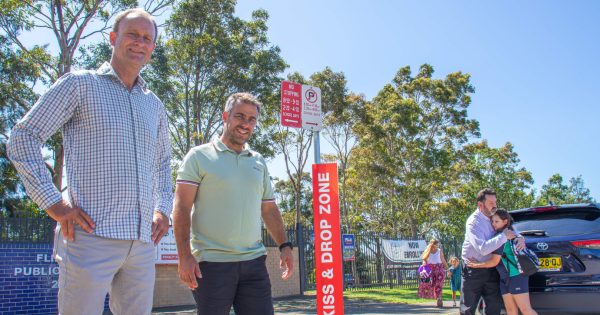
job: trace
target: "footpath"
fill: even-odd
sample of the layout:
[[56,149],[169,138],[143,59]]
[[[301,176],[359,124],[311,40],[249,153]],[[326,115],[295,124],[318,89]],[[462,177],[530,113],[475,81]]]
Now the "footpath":
[[[434,301],[428,303],[416,304],[404,304],[386,303],[362,300],[349,300],[345,299],[345,304],[344,313],[349,315],[351,314],[372,315],[395,314],[401,315],[408,314],[418,314],[422,315],[431,314],[455,315],[459,313],[457,307],[451,307],[452,301],[444,301],[444,308],[437,308]],[[296,296],[294,297],[278,298],[274,300],[275,314],[296,315],[305,315],[316,314],[316,303],[313,296]],[[195,310],[194,306],[188,306],[186,307],[166,308],[156,309],[151,313],[154,315],[191,315],[195,314]],[[232,310],[231,315],[236,315]]]

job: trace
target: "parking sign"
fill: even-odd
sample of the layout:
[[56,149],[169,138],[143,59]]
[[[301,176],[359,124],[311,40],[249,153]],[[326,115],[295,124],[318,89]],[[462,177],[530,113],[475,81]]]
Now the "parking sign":
[[317,87],[295,83],[287,81],[282,81],[281,88],[281,123],[283,126],[307,129],[315,131],[322,129],[321,96],[321,90]]

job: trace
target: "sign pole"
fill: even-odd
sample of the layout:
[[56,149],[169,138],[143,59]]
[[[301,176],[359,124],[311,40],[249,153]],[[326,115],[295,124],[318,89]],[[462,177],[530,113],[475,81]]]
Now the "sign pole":
[[320,158],[320,131],[316,130],[318,131],[313,131],[314,143],[314,156],[315,164],[319,164],[321,163]]
[[[282,81],[281,86],[281,125],[287,127],[307,129],[311,130],[314,138],[314,157],[313,173],[315,172],[315,167],[318,167],[321,162],[320,155],[320,134],[319,130],[322,128],[323,122],[321,107],[321,90],[317,87],[305,85],[287,81]],[[298,250],[300,281],[300,294],[303,295],[306,285],[305,239],[303,228],[300,218],[300,209],[297,209],[296,216],[296,243]],[[341,285],[336,276],[335,279],[328,279],[329,282],[327,291],[334,290],[332,286],[335,282],[336,292],[338,302],[335,303],[339,309]],[[338,217],[324,218],[323,222],[331,222],[335,225],[337,221],[337,233],[333,233],[339,235],[339,212]],[[332,170],[327,167],[327,173],[321,174],[323,176],[321,185],[330,185],[329,180],[329,175]],[[334,258],[328,250],[322,256],[326,259],[322,262],[326,265],[332,262],[328,260]],[[337,180],[334,186],[334,194],[330,196],[328,190],[324,198],[335,198],[337,204]],[[323,235],[328,236],[333,232],[326,226],[314,228],[315,233],[322,228],[326,228]],[[329,303],[323,308],[330,310],[335,307]],[[335,248],[341,252],[339,239]],[[332,296],[327,296],[328,302],[334,297]],[[336,262],[341,261],[341,257],[336,257]],[[335,170],[335,178],[337,178],[337,164]],[[315,175],[313,174],[313,187],[315,184]],[[335,274],[337,275],[340,271],[336,269]],[[332,275],[333,277],[333,269],[331,269]],[[321,279],[320,283],[324,283]]]

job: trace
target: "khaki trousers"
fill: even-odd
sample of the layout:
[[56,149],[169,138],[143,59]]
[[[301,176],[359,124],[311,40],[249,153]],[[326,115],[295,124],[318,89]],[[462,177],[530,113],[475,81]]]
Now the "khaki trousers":
[[153,244],[139,241],[107,239],[86,232],[79,228],[75,229],[75,240],[71,243],[64,238],[58,226],[55,232],[54,254],[60,270],[59,277],[58,308],[61,315],[99,315],[103,313],[105,296],[108,292],[110,296],[109,305],[112,313],[116,315],[124,315],[151,314],[155,274],[155,252]]

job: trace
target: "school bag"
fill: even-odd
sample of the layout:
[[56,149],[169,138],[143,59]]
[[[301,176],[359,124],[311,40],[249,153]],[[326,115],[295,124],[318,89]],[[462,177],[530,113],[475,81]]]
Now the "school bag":
[[428,265],[422,265],[418,268],[418,272],[419,276],[421,282],[426,283],[430,282],[431,280],[430,275],[431,277],[431,267]]
[[517,266],[511,261],[508,258],[507,261],[518,269],[520,273],[525,275],[530,276],[538,272],[540,268],[540,262],[537,256],[533,251],[528,248],[521,250],[517,250],[514,242],[511,247],[517,261]]

